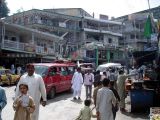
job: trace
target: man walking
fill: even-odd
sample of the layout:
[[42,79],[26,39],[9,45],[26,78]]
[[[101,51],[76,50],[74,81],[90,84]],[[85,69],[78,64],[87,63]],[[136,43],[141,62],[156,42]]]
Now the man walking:
[[96,71],[96,73],[94,77],[94,87],[97,87],[97,84],[101,79],[100,71],[98,71],[100,70]]
[[112,103],[114,107],[116,103],[116,101],[115,97],[113,93],[109,88],[109,83],[110,83],[109,79],[105,78],[102,82],[103,86],[102,88],[98,90],[96,104],[96,108],[98,120],[114,120],[113,116],[112,107]]
[[38,120],[39,114],[39,110],[40,100],[42,96],[42,106],[45,106],[46,104],[46,91],[45,87],[44,82],[41,76],[33,72],[35,71],[34,65],[30,64],[27,64],[27,73],[22,76],[21,77],[17,86],[16,93],[16,98],[18,97],[20,93],[19,89],[19,85],[22,83],[26,83],[27,84],[29,88],[28,93],[33,99],[35,103],[35,110],[32,116],[32,120]]
[[77,70],[74,74],[72,78],[71,84],[72,82],[72,88],[74,92],[73,93],[73,99],[76,100],[77,99],[76,96],[78,96],[79,101],[81,98],[80,99],[81,94],[81,90],[83,82],[83,78],[81,72],[81,68],[77,68]]
[[1,116],[2,110],[2,109],[6,106],[7,102],[5,91],[0,85],[0,120],[2,120]]
[[117,83],[118,93],[120,97],[120,104],[119,102],[121,112],[126,112],[125,107],[125,101],[126,95],[125,86],[125,82],[127,78],[131,76],[135,76],[137,74],[131,74],[125,75],[123,70],[120,70],[119,73],[118,80],[117,78]]
[[91,74],[91,70],[88,70],[86,74],[84,76],[84,83],[86,90],[86,99],[89,98],[93,97],[92,96],[92,85],[94,81],[94,76],[92,72]]

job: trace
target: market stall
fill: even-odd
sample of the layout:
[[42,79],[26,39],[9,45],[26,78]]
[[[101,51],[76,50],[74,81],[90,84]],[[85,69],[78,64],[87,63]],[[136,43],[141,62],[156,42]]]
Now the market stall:
[[129,88],[127,85],[129,84],[127,82],[126,87],[126,92],[130,92],[131,106],[131,112],[149,112],[150,108],[153,107],[160,107],[160,89],[158,84],[158,80],[144,79],[140,80],[135,80],[129,83],[131,84]]
[[160,120],[160,107],[151,107],[150,110],[150,120]]

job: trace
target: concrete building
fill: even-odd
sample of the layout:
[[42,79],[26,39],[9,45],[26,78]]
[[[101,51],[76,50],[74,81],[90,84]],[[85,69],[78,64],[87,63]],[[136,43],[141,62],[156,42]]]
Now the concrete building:
[[5,65],[5,67],[10,68],[11,63],[12,64],[19,65],[25,65],[26,63],[35,62],[42,62],[53,61],[53,59],[57,59],[55,57],[55,42],[60,42],[62,39],[55,35],[43,32],[33,29],[22,26],[21,25],[13,24],[8,23],[1,20],[0,21],[0,26],[1,30],[0,35],[0,66]]
[[143,51],[149,48],[153,47],[153,50],[156,45],[157,47],[157,41],[155,40],[148,39],[144,37],[144,29],[145,23],[149,14],[151,14],[153,18],[152,24],[156,32],[156,26],[154,22],[154,19],[160,19],[160,13],[159,15],[160,10],[160,6],[157,7],[153,8],[149,10],[149,9],[142,11],[138,12],[123,16],[116,18],[114,18],[114,21],[119,21],[126,25],[120,30],[123,34],[123,40],[121,40],[120,45],[123,45],[130,48],[130,47],[135,50],[139,51]]
[[[48,9],[40,10],[34,9],[15,14],[6,18],[6,21],[9,23],[16,24],[24,26],[28,28],[36,29],[36,30],[56,35],[60,37],[64,41],[60,42],[55,42],[55,50],[56,54],[60,54],[63,57],[67,57],[72,56],[75,52],[79,50],[82,51],[82,47],[83,48],[85,48],[85,52],[84,49],[83,50],[83,55],[80,55],[81,57],[86,58],[90,57],[87,53],[88,49],[83,46],[90,43],[94,43],[98,42],[103,45],[103,48],[101,47],[97,48],[99,49],[103,49],[106,55],[106,51],[108,54],[108,58],[107,59],[105,55],[105,60],[111,61],[111,56],[116,56],[115,58],[119,59],[122,58],[122,54],[118,56],[119,39],[122,35],[116,30],[121,29],[122,25],[122,23],[120,22],[116,22],[108,20],[100,19],[96,19],[81,8],[67,8],[63,9]],[[95,57],[94,54],[94,47],[93,45],[92,52],[92,56]],[[113,49],[117,52],[109,53],[114,50]],[[109,51],[108,53],[107,50]]]
[[[158,50],[157,43],[158,45],[157,38],[157,30],[156,25],[154,20],[156,19],[160,19],[160,15],[159,13],[160,9],[160,5],[159,7],[156,7],[149,10],[146,10],[134,13],[116,18],[114,18],[114,22],[115,21],[123,22],[121,23],[126,25],[121,29],[119,29],[123,35],[123,37],[119,40],[120,45],[124,46],[124,47],[129,54],[130,52],[130,55],[131,59],[134,55],[135,59],[140,59],[136,61],[140,61],[138,63],[142,64],[142,60],[143,61],[141,58],[146,58],[146,54],[145,57],[143,55],[144,53],[142,52],[147,52],[147,56],[148,54],[153,54],[153,56],[151,60],[148,59],[150,58],[147,57],[148,61],[151,61],[154,59],[155,59],[157,48]],[[152,19],[152,31],[156,33],[152,35],[151,38],[147,38],[144,36],[144,32],[145,24],[149,15],[151,15]],[[137,56],[138,52],[139,54],[140,52],[140,56]],[[143,53],[141,55],[140,51],[141,52]]]

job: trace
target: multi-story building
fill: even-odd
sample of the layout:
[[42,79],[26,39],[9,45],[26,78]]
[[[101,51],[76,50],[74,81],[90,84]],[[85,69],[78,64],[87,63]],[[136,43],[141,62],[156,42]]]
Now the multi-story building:
[[[148,13],[152,13],[154,18],[156,19],[160,19],[160,13],[159,15],[160,11],[160,6],[156,7],[149,9],[137,12],[131,14],[139,14],[143,13],[141,14],[146,13],[144,14]],[[114,19],[117,20],[123,20],[121,21],[128,19],[128,15],[125,15],[117,18],[113,18],[114,21]]]
[[[156,41],[151,41],[148,39],[144,37],[144,28],[148,15],[151,14],[154,20],[155,19],[160,19],[160,13],[159,15],[160,10],[160,6],[157,7],[153,8],[149,10],[149,9],[142,11],[130,14],[131,15],[127,15],[116,18],[114,18],[114,21],[119,21],[123,23],[124,24],[125,24],[124,28],[120,30],[123,34],[123,39],[120,44],[122,45],[122,44],[133,48],[134,49],[140,51],[142,51],[149,47],[151,47],[152,46],[147,46],[152,42],[153,45],[158,44],[154,42]],[[154,21],[152,21],[153,23],[151,24],[154,24]],[[152,26],[155,27],[155,25]]]
[[63,40],[59,37],[55,35],[46,33],[47,32],[42,32],[37,30],[14,24],[7,23],[1,20],[0,21],[0,26],[1,30],[0,35],[0,66],[4,65],[5,67],[10,68],[11,64],[20,65],[25,65],[26,63],[33,62],[42,62],[53,61],[53,59],[56,59],[55,50],[55,43],[58,42],[62,41]]
[[[144,36],[144,32],[145,24],[149,15],[152,17],[152,31],[156,33],[156,26],[154,20],[155,19],[160,19],[160,13],[159,15],[160,7],[160,6],[154,8],[138,12],[128,15],[123,16],[116,18],[114,18],[114,21],[118,21],[123,22],[121,23],[126,25],[121,29],[120,30],[123,35],[122,39],[120,41],[120,45],[123,45],[125,48],[130,49],[133,51],[136,51],[136,55],[139,50],[139,52],[143,52],[147,51],[149,55],[150,54],[154,54],[152,55],[155,56],[155,52],[157,49],[157,38],[155,37],[147,38]],[[136,59],[140,59],[141,62],[141,59],[139,58],[146,58],[143,56],[137,56]],[[154,58],[155,60],[155,57],[151,57]],[[157,34],[153,35],[156,36],[156,35]]]
[[[28,28],[30,28],[56,35],[60,37],[64,41],[60,42],[55,42],[55,52],[61,51],[60,52],[60,53],[63,57],[67,57],[72,54],[76,51],[80,49],[85,45],[91,43],[95,43],[99,42],[104,47],[98,47],[99,51],[103,51],[99,53],[100,58],[109,61],[116,59],[122,58],[122,51],[119,51],[118,46],[119,48],[119,39],[122,35],[117,30],[121,28],[122,24],[121,22],[116,22],[108,20],[96,19],[92,17],[92,16],[82,9],[80,8],[69,8],[67,9],[48,9],[40,10],[34,9],[15,14],[6,18],[7,22],[24,26]],[[86,48],[84,57],[88,58],[89,57],[95,57],[94,46],[92,46],[92,51]],[[87,53],[90,51],[91,55]],[[106,52],[108,56],[106,59],[106,54]],[[36,44],[42,44],[37,41],[38,43]],[[105,55],[101,55],[103,52]]]

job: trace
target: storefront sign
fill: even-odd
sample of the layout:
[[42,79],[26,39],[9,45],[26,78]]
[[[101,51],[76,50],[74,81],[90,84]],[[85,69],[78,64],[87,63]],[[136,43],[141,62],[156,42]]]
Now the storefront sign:
[[28,52],[35,52],[35,46],[31,44],[25,44],[24,50]]

